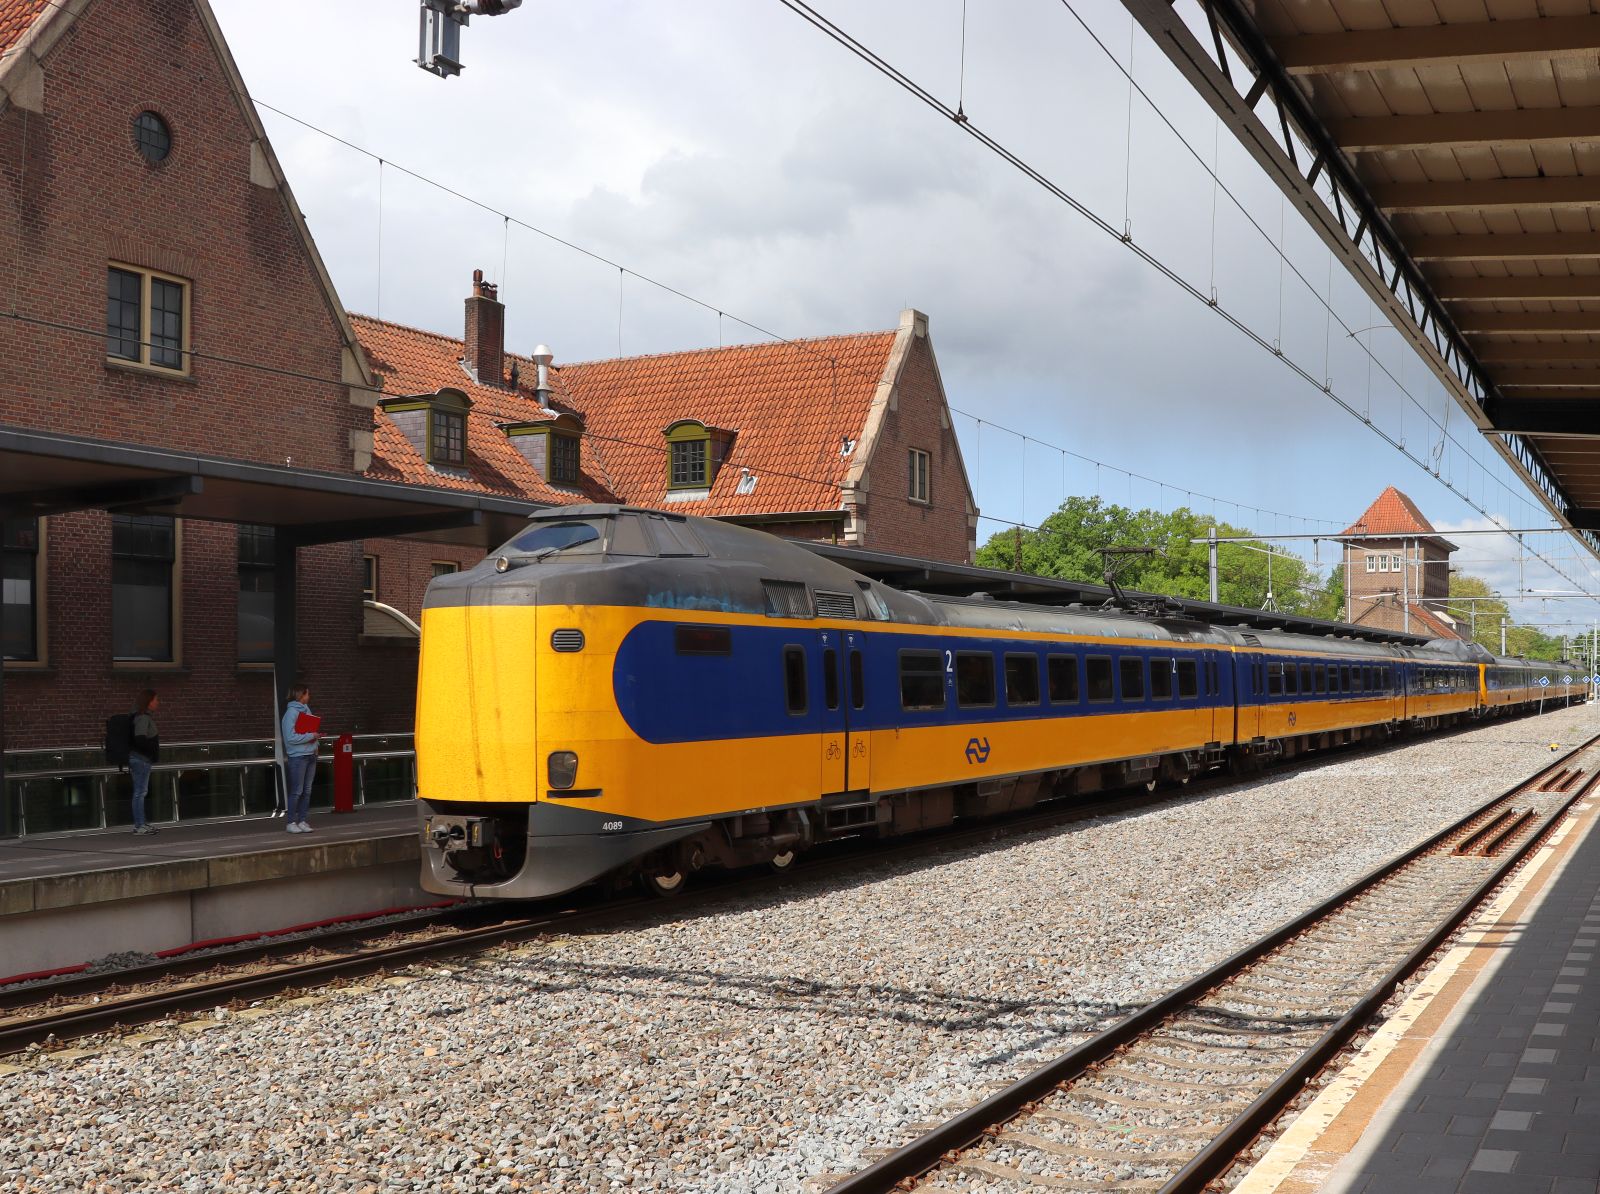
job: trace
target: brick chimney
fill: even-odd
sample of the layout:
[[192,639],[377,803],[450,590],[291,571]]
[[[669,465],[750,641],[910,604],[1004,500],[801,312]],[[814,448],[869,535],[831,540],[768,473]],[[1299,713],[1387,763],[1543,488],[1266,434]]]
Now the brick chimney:
[[473,292],[465,301],[464,364],[480,384],[504,386],[504,306],[497,300],[497,286],[484,281],[482,269],[473,271]]

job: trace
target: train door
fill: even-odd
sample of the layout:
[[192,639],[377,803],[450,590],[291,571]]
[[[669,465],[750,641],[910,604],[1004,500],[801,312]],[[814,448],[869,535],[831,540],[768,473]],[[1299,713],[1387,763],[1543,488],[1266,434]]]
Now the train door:
[[866,692],[865,683],[864,636],[853,632],[820,630],[822,671],[821,735],[823,794],[868,788],[870,774],[870,741],[864,730]]
[[845,695],[842,680],[845,662],[841,657],[844,650],[843,633],[833,630],[819,631],[821,650],[822,683],[820,689],[820,745],[822,753],[822,790],[823,795],[847,791],[849,742]]
[[842,662],[845,693],[845,712],[848,750],[846,779],[850,790],[868,790],[871,785],[871,741],[867,726],[866,701],[865,635],[855,632],[844,632],[845,652]]

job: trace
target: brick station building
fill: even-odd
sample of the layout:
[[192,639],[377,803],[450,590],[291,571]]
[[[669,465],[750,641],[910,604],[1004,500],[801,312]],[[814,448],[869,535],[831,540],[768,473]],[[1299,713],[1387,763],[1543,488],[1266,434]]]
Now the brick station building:
[[1466,638],[1447,611],[1449,592],[1449,560],[1457,545],[1439,535],[1410,498],[1390,485],[1342,535],[1357,537],[1344,540],[1344,560],[1349,601],[1348,620],[1355,624],[1444,638]]
[[[460,339],[356,315],[353,326],[384,392],[378,403],[371,475],[410,483],[454,486],[548,503],[617,502],[733,521],[786,536],[950,562],[972,560],[977,518],[923,313],[908,309],[890,331],[546,366],[543,375],[532,355],[506,351],[504,309],[494,288],[476,274],[466,304]],[[475,562],[476,556],[390,540],[366,543],[366,582],[373,597],[415,618],[425,583],[434,573]]]
[[[459,339],[346,314],[206,0],[0,0],[0,283],[8,316],[0,325],[0,756],[98,744],[105,716],[126,710],[142,687],[160,690],[163,743],[267,741],[275,723],[274,671],[305,674],[326,730],[409,733],[414,697],[415,645],[395,636],[435,570],[472,564],[535,504],[617,500],[747,522],[783,533],[948,560],[970,559],[976,518],[924,318],[910,311],[887,332],[581,364],[539,365],[503,345],[504,312],[491,286],[473,284]],[[0,835],[18,823],[0,768]]]

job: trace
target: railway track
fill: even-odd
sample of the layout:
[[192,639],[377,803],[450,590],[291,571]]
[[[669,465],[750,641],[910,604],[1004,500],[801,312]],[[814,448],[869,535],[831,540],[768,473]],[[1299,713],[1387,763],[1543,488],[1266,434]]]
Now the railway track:
[[[322,985],[531,940],[544,935],[601,930],[631,923],[646,915],[678,915],[768,891],[788,881],[826,877],[872,865],[898,862],[1101,817],[1195,799],[1240,782],[1238,777],[1219,772],[1186,785],[1149,792],[1142,787],[1115,792],[1097,799],[1064,801],[1039,809],[883,844],[866,838],[831,843],[780,875],[735,876],[697,888],[668,901],[647,897],[547,901],[514,918],[481,924],[485,909],[463,906],[431,910],[401,923],[350,926],[291,941],[265,941],[118,970],[0,989],[0,1058],[37,1046],[56,1047],[74,1039],[224,1006],[235,1006]],[[1285,771],[1343,756],[1344,750],[1320,753],[1283,767]],[[1565,759],[1541,777],[1553,783]]]
[[827,1194],[876,1194],[893,1190],[992,1192],[1044,1191],[1197,1192],[1224,1176],[1311,1079],[1365,1030],[1400,986],[1426,962],[1575,805],[1600,784],[1599,736],[1323,903],[1197,978],[1114,1024],[1064,1055],[942,1123],[913,1127],[921,1134],[861,1171],[826,1186]]
[[991,820],[965,828],[935,831],[889,845],[858,839],[833,843],[781,874],[731,876],[665,901],[656,897],[590,898],[583,902],[545,901],[528,915],[473,925],[472,917],[503,910],[468,905],[429,911],[400,924],[353,926],[287,942],[262,942],[130,968],[0,989],[0,1058],[42,1043],[54,1046],[78,1038],[188,1013],[245,1002],[448,957],[474,953],[547,935],[599,930],[631,923],[646,915],[678,915],[768,891],[783,883],[860,869],[861,865],[895,862],[1096,818],[1200,797],[1233,779],[1217,779],[1152,794],[1142,789]]

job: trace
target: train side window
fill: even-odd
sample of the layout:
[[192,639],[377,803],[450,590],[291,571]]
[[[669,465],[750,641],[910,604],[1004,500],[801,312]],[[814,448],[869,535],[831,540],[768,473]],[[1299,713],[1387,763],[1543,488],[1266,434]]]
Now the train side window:
[[1281,696],[1284,692],[1283,665],[1279,663],[1268,663],[1267,668],[1267,686],[1268,694],[1274,696]]
[[995,680],[994,657],[990,652],[956,652],[956,683],[958,703],[964,707],[995,705]]
[[864,668],[862,651],[852,649],[849,653],[849,678],[852,708],[863,711],[865,704]]
[[1077,656],[1050,655],[1047,660],[1047,678],[1049,699],[1052,704],[1076,704],[1079,699],[1079,673]]
[[1317,664],[1312,667],[1315,694],[1324,694],[1327,689],[1327,667],[1323,664]]
[[1039,680],[1038,659],[1037,655],[1008,653],[1005,657],[1006,702],[1010,706],[1031,706],[1039,704]]
[[1348,692],[1352,691],[1351,669],[1349,665],[1341,665],[1341,686],[1344,692]]
[[801,715],[807,711],[807,693],[805,655],[804,649],[798,646],[787,646],[784,650],[784,662],[787,708],[791,715]]
[[1092,703],[1111,702],[1114,698],[1113,670],[1110,656],[1088,656],[1086,660],[1086,684],[1088,701]]
[[718,655],[725,656],[731,654],[731,632],[728,627],[701,625],[677,625],[675,629],[675,649],[679,655]]
[[1150,662],[1150,685],[1151,697],[1156,700],[1171,700],[1173,692],[1174,661],[1170,658],[1153,658]]
[[1119,662],[1122,701],[1130,701],[1143,700],[1145,693],[1145,662],[1141,657],[1125,656]]
[[1206,684],[1206,692],[1211,695],[1220,695],[1218,664],[1214,661],[1208,659],[1205,664]]
[[1313,666],[1308,663],[1303,663],[1299,665],[1300,679],[1300,691],[1304,694],[1312,694],[1314,690],[1313,685]]
[[[1188,699],[1195,698],[1198,694],[1198,669],[1194,660],[1178,660],[1177,667],[1178,695],[1180,699]],[[1207,662],[1208,677],[1213,664]]]
[[899,653],[899,663],[902,706],[908,710],[943,709],[946,703],[942,655],[935,651],[904,650]]
[[1264,679],[1263,664],[1259,662],[1252,664],[1253,690],[1254,695],[1259,696],[1264,695],[1267,689]]
[[1371,666],[1364,666],[1362,670],[1363,674],[1363,689],[1368,692],[1374,691],[1376,686],[1375,681],[1375,669]]
[[1292,663],[1282,664],[1284,694],[1291,696],[1298,695],[1299,691],[1298,680],[1298,667]]
[[823,653],[823,662],[825,701],[827,709],[834,710],[839,708],[840,698],[837,653],[833,648],[826,648]]

